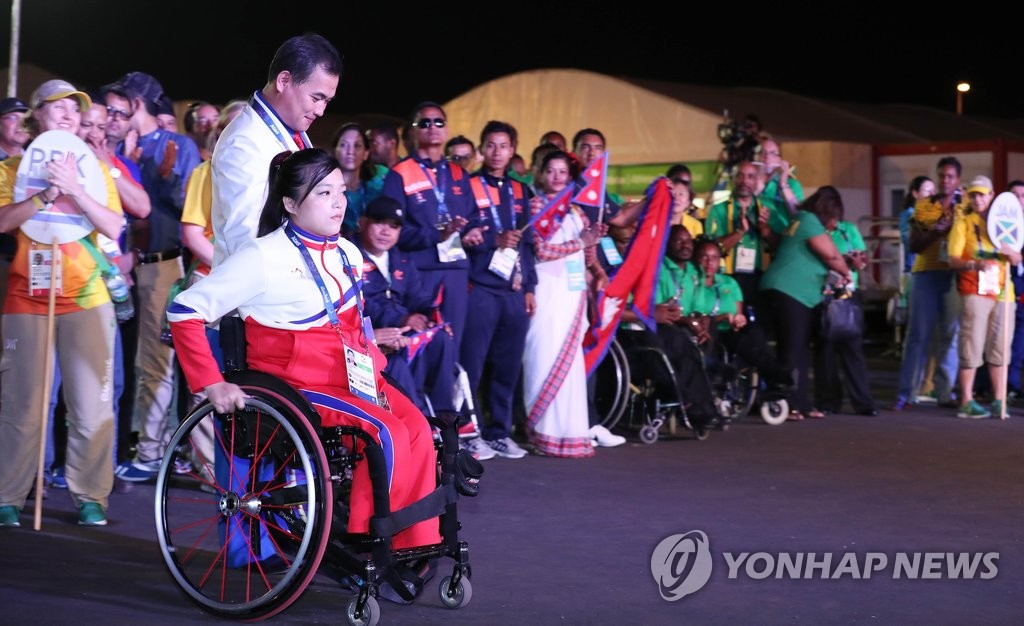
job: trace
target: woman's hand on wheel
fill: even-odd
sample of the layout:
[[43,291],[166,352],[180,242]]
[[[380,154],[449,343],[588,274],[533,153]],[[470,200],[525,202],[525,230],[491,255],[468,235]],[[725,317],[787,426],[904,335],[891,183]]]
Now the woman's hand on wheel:
[[206,387],[205,391],[211,404],[218,413],[228,413],[235,409],[244,409],[246,394],[239,386],[225,381],[212,384]]

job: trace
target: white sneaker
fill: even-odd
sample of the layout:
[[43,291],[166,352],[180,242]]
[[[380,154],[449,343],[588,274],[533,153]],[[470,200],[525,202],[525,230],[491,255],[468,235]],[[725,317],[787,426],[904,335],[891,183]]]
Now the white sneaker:
[[474,458],[481,461],[491,459],[496,456],[495,450],[484,440],[478,436],[477,437],[461,442],[461,446],[472,454]]
[[595,446],[608,447],[614,447],[622,445],[626,443],[626,438],[612,433],[606,428],[600,425],[595,425],[589,430],[592,442]]
[[502,438],[486,442],[496,455],[507,458],[516,459],[522,458],[526,456],[527,452],[516,444],[509,436]]

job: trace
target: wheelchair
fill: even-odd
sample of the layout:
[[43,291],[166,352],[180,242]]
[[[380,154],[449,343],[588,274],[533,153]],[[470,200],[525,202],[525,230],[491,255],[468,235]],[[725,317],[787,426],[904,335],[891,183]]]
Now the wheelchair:
[[597,377],[595,401],[602,425],[609,430],[621,424],[626,428],[637,431],[641,442],[651,444],[658,440],[664,427],[670,435],[676,435],[680,427],[692,433],[697,440],[707,439],[711,424],[699,424],[691,420],[676,383],[676,371],[666,355],[658,348],[631,342],[625,332],[611,341],[607,354],[593,374]]
[[780,425],[786,421],[789,411],[788,399],[780,395],[769,393],[766,385],[755,366],[747,364],[738,356],[727,350],[720,342],[716,342],[712,355],[706,359],[706,368],[712,372],[711,382],[716,408],[727,424],[747,417],[755,409],[765,423],[772,426]]
[[[424,498],[400,510],[391,511],[384,457],[381,447],[363,429],[348,426],[322,427],[318,414],[301,393],[279,379],[260,372],[242,370],[225,376],[248,394],[244,409],[218,414],[207,401],[191,412],[172,436],[156,482],[155,519],[163,560],[176,584],[197,606],[217,616],[252,621],[275,616],[299,599],[319,571],[356,593],[345,608],[348,625],[370,626],[380,622],[379,592],[384,581],[408,604],[420,593],[442,557],[454,560],[453,570],[437,586],[442,605],[453,610],[467,605],[473,596],[467,543],[458,539],[458,495],[476,495],[480,470],[459,453],[454,416],[428,418],[435,429],[437,488]],[[369,534],[350,534],[345,530],[352,473],[357,463],[368,463],[374,508]],[[392,549],[391,537],[414,523],[439,516],[441,544],[398,550]],[[196,445],[190,445],[204,431],[214,433],[215,458],[195,462]],[[185,476],[174,474],[175,460],[191,460],[194,469]]]
[[754,367],[743,363],[740,358],[726,350],[720,342],[716,342],[711,354],[703,356],[701,374],[710,386],[718,419],[712,424],[698,424],[687,415],[685,399],[681,397],[676,381],[676,371],[666,354],[656,347],[631,341],[629,333],[623,332],[613,340],[604,359],[595,371],[596,385],[595,403],[603,426],[610,429],[623,422],[625,427],[637,430],[640,440],[647,445],[656,442],[665,428],[670,435],[676,435],[679,427],[691,432],[696,440],[705,440],[714,427],[726,430],[731,423],[745,418],[757,407],[762,420],[771,425],[783,424],[789,413],[788,401],[783,397],[767,393],[766,386]]

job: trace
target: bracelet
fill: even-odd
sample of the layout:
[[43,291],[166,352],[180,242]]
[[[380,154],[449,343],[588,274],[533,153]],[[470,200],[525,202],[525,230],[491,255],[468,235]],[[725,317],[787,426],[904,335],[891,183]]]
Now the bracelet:
[[52,206],[53,202],[45,200],[40,197],[45,192],[40,192],[34,195],[30,198],[36,206],[39,211],[46,209],[48,209]]

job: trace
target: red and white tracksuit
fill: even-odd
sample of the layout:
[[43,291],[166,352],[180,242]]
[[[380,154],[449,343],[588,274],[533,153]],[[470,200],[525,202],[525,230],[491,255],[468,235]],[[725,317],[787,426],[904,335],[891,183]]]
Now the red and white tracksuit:
[[[317,237],[292,226],[306,247],[333,301],[341,326],[341,335],[330,326],[323,298],[301,254],[282,229],[250,242],[212,270],[208,277],[179,294],[167,312],[178,357],[193,393],[223,379],[206,339],[204,324],[217,320],[237,308],[246,325],[248,367],[279,377],[301,391],[316,408],[324,426],[351,425],[360,427],[380,442],[386,459],[392,509],[399,509],[429,494],[435,487],[435,458],[431,430],[425,418],[409,399],[385,382],[380,374],[387,360],[372,342],[364,343],[353,285],[343,269],[339,245],[358,276],[362,273],[363,260],[357,248],[345,239]],[[391,411],[357,397],[349,389],[344,344],[373,357],[377,389],[385,394]],[[367,464],[361,462],[354,473],[349,532],[366,533],[373,506]],[[441,542],[436,518],[413,526],[395,536],[393,547],[404,548]]]

